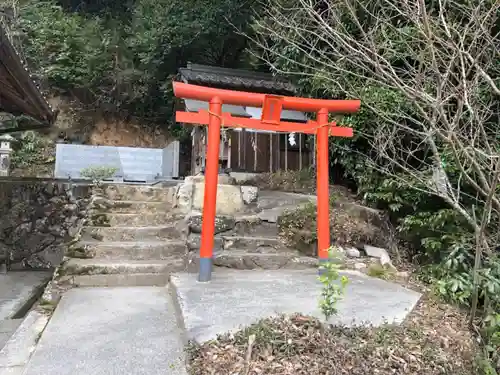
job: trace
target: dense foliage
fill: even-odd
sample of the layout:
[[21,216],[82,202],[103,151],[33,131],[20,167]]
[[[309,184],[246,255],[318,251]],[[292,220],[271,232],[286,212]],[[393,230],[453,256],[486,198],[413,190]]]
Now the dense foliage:
[[[171,124],[173,100],[170,81],[177,71],[189,61],[229,67],[238,67],[247,42],[245,37],[234,32],[235,28],[245,29],[254,6],[254,0],[234,1],[230,0],[202,1],[167,0],[92,1],[56,0],[23,0],[5,21],[11,32],[18,40],[23,52],[44,88],[77,98],[84,107],[123,117],[139,118],[144,122]],[[3,8],[8,8],[10,1],[3,1]]]

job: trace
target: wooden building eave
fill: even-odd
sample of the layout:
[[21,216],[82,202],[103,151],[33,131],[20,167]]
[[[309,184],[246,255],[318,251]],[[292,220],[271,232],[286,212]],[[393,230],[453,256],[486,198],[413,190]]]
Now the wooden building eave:
[[[0,26],[0,112],[4,112],[17,116],[23,115],[31,117],[35,120],[28,128],[33,129],[50,126],[55,120],[57,113],[53,111],[41,93],[32,80],[29,74],[8,38],[4,30]],[[8,132],[19,131],[22,129],[13,128],[9,129],[4,128],[0,128],[0,134]]]

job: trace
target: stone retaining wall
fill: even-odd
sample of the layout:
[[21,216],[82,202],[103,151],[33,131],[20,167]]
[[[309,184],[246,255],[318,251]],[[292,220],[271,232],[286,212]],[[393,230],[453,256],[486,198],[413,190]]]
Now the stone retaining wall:
[[84,185],[78,186],[48,179],[6,179],[0,179],[0,265],[7,264],[8,268],[16,269],[29,268],[49,268],[57,266],[62,260],[64,253],[64,244],[77,234],[83,224],[90,191],[89,187]]

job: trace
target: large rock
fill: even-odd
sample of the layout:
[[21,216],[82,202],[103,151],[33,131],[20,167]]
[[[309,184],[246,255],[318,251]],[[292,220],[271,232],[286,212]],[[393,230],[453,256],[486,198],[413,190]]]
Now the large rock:
[[[217,187],[217,200],[216,213],[223,215],[231,215],[244,210],[245,206],[242,195],[240,186],[232,185],[225,185],[219,184]],[[204,183],[196,183],[194,186],[192,209],[202,211],[204,199]]]
[[258,196],[259,188],[254,186],[241,186],[241,188],[242,198],[245,204],[253,204],[257,202],[258,198]]
[[369,257],[375,258],[379,260],[381,265],[383,266],[387,264],[388,265],[392,265],[392,263],[390,257],[388,253],[385,249],[372,246],[368,245],[364,245],[364,250]]

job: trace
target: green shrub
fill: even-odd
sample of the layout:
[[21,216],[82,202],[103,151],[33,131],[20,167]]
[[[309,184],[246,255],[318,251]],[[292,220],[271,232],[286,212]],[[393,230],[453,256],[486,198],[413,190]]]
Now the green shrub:
[[90,178],[95,186],[100,186],[102,183],[102,181],[111,178],[116,172],[118,168],[106,166],[90,166],[90,167],[83,169],[80,173],[82,177]]

